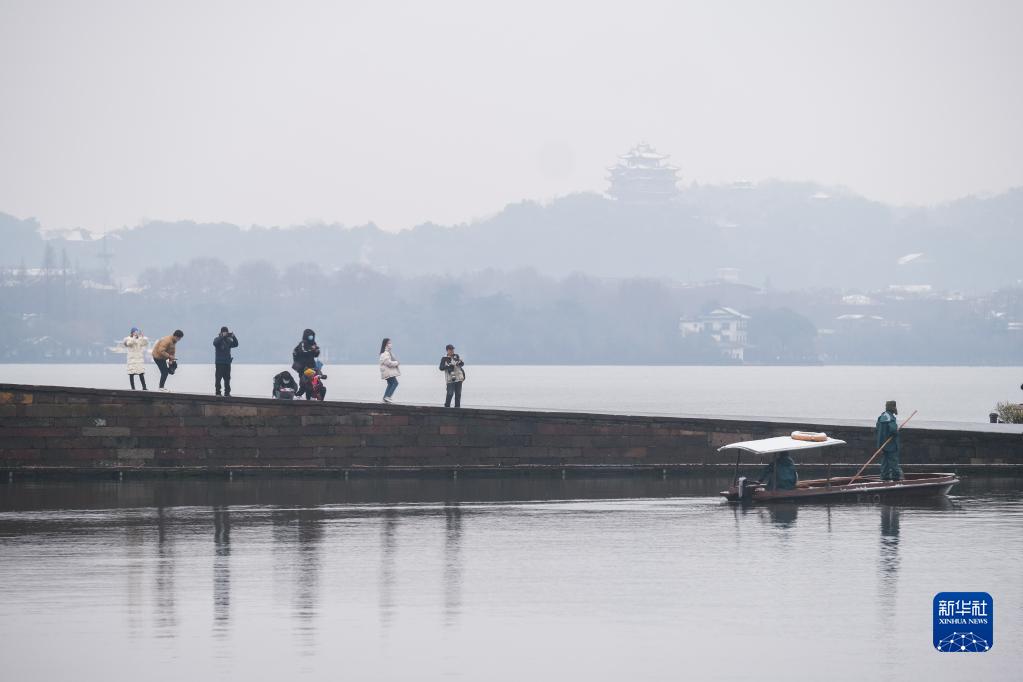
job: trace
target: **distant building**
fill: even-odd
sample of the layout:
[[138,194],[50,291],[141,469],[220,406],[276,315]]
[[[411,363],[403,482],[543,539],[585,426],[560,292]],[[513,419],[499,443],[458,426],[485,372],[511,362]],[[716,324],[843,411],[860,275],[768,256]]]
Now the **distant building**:
[[721,267],[716,269],[716,279],[723,282],[732,283],[738,283],[740,278],[740,271],[738,268],[730,267]]
[[928,284],[910,284],[900,285],[892,284],[887,287],[888,293],[896,296],[903,295],[921,296],[930,295],[933,291],[933,287]]
[[843,314],[834,318],[837,326],[841,328],[845,331],[856,329],[864,329],[874,327],[881,327],[907,329],[912,327],[911,323],[887,319],[882,316],[874,314]]
[[682,318],[679,323],[679,329],[683,338],[693,335],[708,334],[714,341],[724,358],[740,361],[744,361],[744,352],[748,345],[748,335],[747,328],[750,317],[731,308],[721,307],[694,318]]
[[668,156],[659,154],[648,144],[642,142],[620,158],[615,166],[608,168],[610,185],[608,195],[624,203],[639,204],[667,204],[677,197],[678,168],[667,163]]

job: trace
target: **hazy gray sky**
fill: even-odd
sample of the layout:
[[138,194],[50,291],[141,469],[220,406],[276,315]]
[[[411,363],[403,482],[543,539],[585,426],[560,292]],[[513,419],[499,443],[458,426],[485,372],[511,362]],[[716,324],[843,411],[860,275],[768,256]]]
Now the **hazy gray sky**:
[[1023,2],[825,1],[789,2],[480,2],[63,2],[0,0],[0,211],[39,218],[46,227],[109,228],[159,218],[274,225],[321,220],[354,224],[372,220],[391,230],[429,220],[450,224],[489,214],[521,198],[546,199],[573,191],[605,189],[605,166],[642,138],[674,158],[686,182],[780,179],[821,181],[893,203],[931,203],[1023,184]]

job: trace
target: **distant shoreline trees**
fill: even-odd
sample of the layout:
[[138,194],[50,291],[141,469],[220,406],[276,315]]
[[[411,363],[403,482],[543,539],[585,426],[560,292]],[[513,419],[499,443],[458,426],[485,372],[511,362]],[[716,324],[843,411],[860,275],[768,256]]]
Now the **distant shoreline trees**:
[[133,326],[140,326],[153,338],[180,327],[196,342],[181,347],[183,361],[206,362],[211,351],[203,340],[226,324],[246,337],[241,362],[289,362],[296,335],[307,326],[315,328],[329,363],[372,363],[381,335],[399,338],[406,363],[433,362],[446,343],[454,342],[479,364],[558,365],[627,365],[732,364],[708,335],[681,336],[678,321],[718,305],[731,306],[749,316],[745,364],[968,364],[1023,365],[1022,333],[1011,326],[1023,315],[1023,287],[1008,287],[978,298],[950,297],[934,292],[914,298],[881,292],[848,296],[842,290],[777,291],[724,282],[691,285],[655,278],[546,277],[531,270],[504,271],[489,269],[467,275],[403,277],[356,265],[328,270],[311,261],[278,267],[267,260],[246,262],[234,268],[216,259],[205,258],[143,271],[134,287],[124,289],[98,281],[70,267],[62,255],[60,268],[28,270],[21,266],[0,271],[0,362],[76,362],[121,361],[107,350]]

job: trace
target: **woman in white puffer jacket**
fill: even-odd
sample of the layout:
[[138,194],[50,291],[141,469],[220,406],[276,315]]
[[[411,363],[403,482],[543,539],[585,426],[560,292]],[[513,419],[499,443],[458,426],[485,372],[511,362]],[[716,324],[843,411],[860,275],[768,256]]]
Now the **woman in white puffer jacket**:
[[144,374],[145,370],[145,350],[149,344],[149,339],[136,327],[132,327],[129,336],[123,339],[122,344],[127,350],[127,370],[132,390],[135,390],[135,376],[139,377],[143,391],[147,390]]
[[381,345],[379,362],[381,377],[387,384],[383,398],[384,402],[388,403],[392,402],[392,397],[398,386],[398,382],[397,377],[400,376],[400,363],[393,353],[391,341],[389,338],[383,338]]

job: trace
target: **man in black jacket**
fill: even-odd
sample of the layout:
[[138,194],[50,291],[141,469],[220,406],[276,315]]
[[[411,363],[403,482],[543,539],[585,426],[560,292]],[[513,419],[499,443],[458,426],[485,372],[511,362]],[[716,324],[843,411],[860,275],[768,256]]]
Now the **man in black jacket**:
[[231,393],[230,381],[231,377],[231,364],[233,360],[231,349],[238,347],[238,341],[234,333],[229,331],[228,326],[223,326],[218,335],[212,342],[215,349],[215,364],[216,368],[215,381],[215,392],[217,396],[221,396],[221,383],[223,379],[224,397],[230,397]]
[[298,373],[299,379],[299,390],[295,397],[306,395],[307,400],[312,398],[312,387],[304,372],[309,368],[322,379],[326,379],[326,375],[322,374],[319,370],[320,363],[318,361],[320,354],[320,349],[316,341],[315,331],[307,328],[303,332],[302,341],[293,349],[293,360],[292,369]]
[[305,329],[301,341],[293,350],[293,362],[292,369],[298,373],[301,381],[304,370],[308,368],[316,370],[317,366],[316,361],[320,354],[320,349],[316,341],[316,335],[313,329]]

